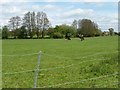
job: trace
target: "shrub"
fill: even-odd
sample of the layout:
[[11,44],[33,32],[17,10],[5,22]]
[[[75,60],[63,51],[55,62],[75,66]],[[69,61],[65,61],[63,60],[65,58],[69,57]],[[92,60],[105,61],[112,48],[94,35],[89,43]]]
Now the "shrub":
[[56,32],[53,34],[53,38],[56,39],[63,38],[63,36],[60,32]]

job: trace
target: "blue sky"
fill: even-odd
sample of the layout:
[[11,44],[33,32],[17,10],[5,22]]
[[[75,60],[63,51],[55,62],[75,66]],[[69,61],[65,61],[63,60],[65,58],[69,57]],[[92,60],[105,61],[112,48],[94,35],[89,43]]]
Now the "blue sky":
[[102,31],[106,31],[111,27],[115,29],[115,31],[118,31],[118,2],[100,2],[100,0],[97,2],[87,2],[89,1],[83,2],[78,2],[78,0],[75,1],[77,2],[69,2],[68,0],[65,2],[54,2],[54,0],[52,0],[49,2],[46,0],[42,2],[35,1],[23,2],[24,1],[18,2],[2,2],[1,4],[2,8],[0,16],[0,25],[2,26],[9,23],[8,22],[9,18],[17,15],[23,17],[26,12],[29,11],[35,11],[35,12],[39,11],[43,11],[47,14],[48,18],[50,21],[53,27],[56,25],[65,24],[71,25],[74,19],[81,19],[85,18],[90,19],[96,23],[98,24]]

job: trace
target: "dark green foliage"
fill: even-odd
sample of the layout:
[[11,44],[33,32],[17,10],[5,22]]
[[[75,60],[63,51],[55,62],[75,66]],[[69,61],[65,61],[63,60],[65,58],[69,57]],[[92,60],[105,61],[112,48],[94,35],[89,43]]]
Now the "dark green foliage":
[[[108,35],[107,33],[102,32],[99,28],[97,24],[92,21],[88,19],[76,20],[74,20],[71,26],[69,25],[64,24],[60,25],[56,25],[55,28],[50,27],[50,22],[47,17],[46,13],[42,12],[37,12],[37,14],[36,15],[34,11],[32,12],[28,12],[25,14],[24,15],[23,19],[22,19],[18,16],[10,18],[9,25],[10,23],[9,28],[9,30],[5,30],[1,33],[3,33],[3,38],[2,36],[3,40],[5,37],[6,39],[9,38],[20,39],[24,39],[28,38],[33,39],[37,38],[37,39],[46,37],[51,38],[66,38],[67,34],[71,34],[67,37],[71,38],[72,37],[77,37],[79,33],[80,34],[84,35],[86,37],[91,37],[95,36]],[[114,31],[113,27],[112,29],[111,27],[109,30],[110,35],[113,35]],[[117,35],[117,33],[115,33],[116,35]],[[21,25],[22,23],[22,27]],[[118,36],[119,34],[118,32]],[[11,35],[8,35],[9,34]],[[8,37],[9,36],[11,37]]]
[[118,35],[118,32],[114,32],[114,35]]
[[19,33],[18,31],[18,38],[21,39],[26,39],[27,37],[27,29],[26,31],[25,26],[22,26],[19,30],[18,28]]
[[56,26],[55,28],[55,32],[59,32],[64,35],[64,38],[67,33],[68,33],[72,36],[74,37],[76,34],[76,30],[77,32],[76,28],[75,28],[72,26],[67,25],[63,24],[63,25]]
[[[118,59],[117,61],[118,56],[115,54],[114,54],[110,56],[109,54],[105,56],[102,56],[104,57],[102,62],[101,60],[98,64],[93,65],[91,69],[91,72],[96,73],[97,76],[98,74],[101,75],[110,73],[111,74],[116,71],[114,68],[118,69],[117,68]],[[107,59],[105,58],[108,58],[108,56],[111,58]],[[107,60],[104,60],[105,59]]]
[[51,36],[49,37],[52,38],[53,38],[54,32],[54,28],[49,28],[47,31],[47,35]]
[[2,39],[8,39],[9,33],[7,26],[4,26],[2,29]]
[[35,32],[37,39],[39,39],[42,32],[37,28],[36,27]]
[[101,31],[102,30],[98,29],[98,25],[95,23],[88,19],[82,19],[80,23],[80,27],[78,29],[78,33],[82,34],[87,37],[100,36],[101,35]]
[[114,29],[112,28],[110,28],[108,29],[111,36],[114,34]]
[[63,36],[60,32],[56,32],[53,34],[53,38],[56,39],[63,38]]
[[52,38],[62,38],[66,36],[66,34],[68,34],[69,33],[71,38],[71,36],[74,37],[76,36],[76,32],[77,30],[72,26],[67,25],[63,24],[65,25],[60,25],[58,26],[57,24],[55,28],[49,28],[47,31],[47,35],[49,35],[51,39]]

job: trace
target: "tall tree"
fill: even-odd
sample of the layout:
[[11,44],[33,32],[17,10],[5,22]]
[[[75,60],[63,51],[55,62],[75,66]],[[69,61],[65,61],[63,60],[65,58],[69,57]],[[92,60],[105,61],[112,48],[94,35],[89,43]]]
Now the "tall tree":
[[18,16],[16,16],[15,19],[15,24],[17,30],[20,26],[21,22],[21,18]]
[[[34,38],[33,37],[36,33],[38,39],[41,31],[42,33],[42,38],[44,38],[45,30],[47,30],[49,28],[50,24],[48,19],[46,13],[42,12],[37,12],[37,16],[35,13],[36,12],[27,12],[26,14],[25,12],[23,19],[21,20],[22,19],[18,16],[10,18],[9,25],[9,26],[11,33],[13,33],[14,38],[18,37],[19,36],[20,38],[20,32],[21,28],[19,27],[23,26],[27,31],[26,35],[30,37],[30,38]],[[22,24],[21,22],[22,20]]]
[[49,27],[49,21],[46,14],[47,13],[41,12],[41,28],[42,34],[42,38],[44,38],[45,29],[46,31]]
[[81,20],[80,18],[78,21],[78,29],[80,29],[82,25]]
[[77,29],[78,28],[78,24],[77,20],[74,20],[72,24],[73,27]]
[[21,22],[21,18],[18,16],[10,18],[9,23],[9,28],[12,30],[14,38],[17,38],[18,34],[18,29],[20,26]]
[[54,32],[54,28],[50,27],[47,31],[47,35],[48,35],[51,37],[49,38],[53,38]]
[[85,36],[99,36],[100,34],[100,29],[99,29],[97,24],[88,19],[82,19],[79,23],[79,30],[78,28],[79,32],[79,33],[83,34]]
[[27,37],[27,31],[25,27],[26,26],[22,26],[19,30],[18,28],[19,33],[18,34],[18,38],[21,39],[26,39]]
[[18,38],[20,26],[21,26],[21,18],[18,16],[16,16],[15,19],[15,34],[17,38]]
[[111,36],[114,34],[114,29],[112,28],[110,28],[108,29]]
[[31,37],[32,39],[35,33],[36,27],[36,21],[35,12],[31,12]]
[[14,17],[10,18],[9,23],[9,27],[10,29],[13,33],[14,38],[16,38],[15,27],[16,29],[15,22],[16,24],[16,19],[17,18]]
[[42,24],[41,16],[41,12],[37,12],[36,19],[37,24],[36,25],[36,33],[38,39],[39,37]]
[[31,22],[31,14],[32,13],[28,12],[24,15],[23,22],[23,26],[25,26],[28,31],[28,35],[30,36],[30,38],[34,37],[32,35]]

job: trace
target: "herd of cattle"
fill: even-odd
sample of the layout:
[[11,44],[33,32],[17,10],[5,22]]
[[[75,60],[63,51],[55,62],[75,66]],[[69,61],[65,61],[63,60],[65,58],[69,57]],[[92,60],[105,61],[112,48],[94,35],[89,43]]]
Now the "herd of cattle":
[[[70,33],[66,33],[65,38],[66,39],[71,40],[71,38],[69,37],[71,37]],[[78,34],[78,36],[81,40],[82,42],[84,39],[84,35],[82,34]]]

